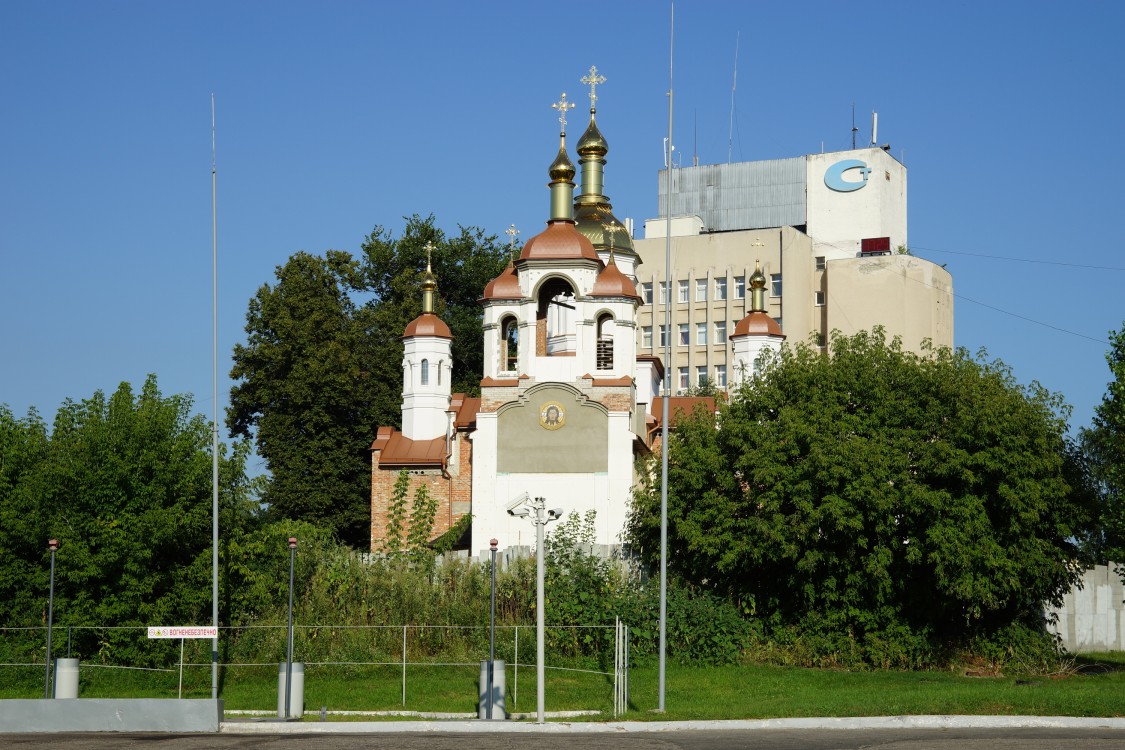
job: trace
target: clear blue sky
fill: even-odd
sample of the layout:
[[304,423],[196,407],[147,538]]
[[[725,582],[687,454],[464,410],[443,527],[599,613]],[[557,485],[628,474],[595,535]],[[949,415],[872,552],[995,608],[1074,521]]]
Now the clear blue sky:
[[[619,217],[652,218],[667,119],[669,3],[410,2],[102,2],[5,2],[0,9],[0,141],[5,151],[0,176],[0,400],[20,415],[33,406],[50,417],[65,397],[79,399],[155,372],[165,393],[192,392],[201,413],[211,413],[211,94],[216,99],[219,206],[221,402],[226,405],[231,346],[242,337],[248,299],[294,251],[357,250],[376,224],[399,230],[407,214],[433,212],[441,226],[474,225],[498,234],[514,222],[526,241],[548,216],[547,168],[557,148],[557,122],[549,106],[564,90],[583,108],[581,77],[593,64],[609,79],[599,90],[599,123],[610,144],[605,184]],[[740,160],[787,157],[849,147],[852,103],[864,142],[872,109],[879,111],[879,137],[909,169],[909,239],[918,254],[947,265],[955,280],[955,344],[1003,358],[1021,381],[1039,380],[1075,406],[1072,426],[1087,425],[1110,377],[1104,359],[1107,332],[1123,325],[1124,244],[1116,224],[1125,194],[1123,6],[1117,2],[763,3],[742,1],[676,4],[675,125],[677,149],[706,163]],[[733,140],[729,139],[736,35],[739,52]]]

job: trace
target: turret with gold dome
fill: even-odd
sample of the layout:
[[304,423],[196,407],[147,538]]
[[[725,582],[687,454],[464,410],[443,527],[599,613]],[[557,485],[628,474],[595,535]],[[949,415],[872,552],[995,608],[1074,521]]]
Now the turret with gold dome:
[[751,304],[750,312],[738,322],[729,340],[732,348],[735,382],[741,382],[757,375],[761,369],[763,353],[767,350],[778,351],[786,338],[778,322],[766,312],[766,278],[760,267],[760,261],[756,261],[755,270],[749,280]]
[[635,277],[635,269],[640,261],[634,249],[632,238],[623,223],[614,216],[608,196],[604,195],[604,168],[609,145],[596,124],[596,87],[608,80],[598,73],[596,66],[591,66],[589,73],[579,80],[590,87],[590,120],[586,130],[577,143],[576,149],[581,167],[581,190],[574,202],[574,216],[578,230],[588,238],[597,250],[603,261],[608,263],[611,245],[615,248],[616,261],[625,276]]
[[402,435],[409,440],[418,441],[432,440],[446,434],[448,418],[446,414],[451,400],[452,334],[448,326],[435,312],[436,279],[431,266],[432,243],[427,243],[427,264],[422,283],[422,313],[406,326],[404,333],[402,425]]

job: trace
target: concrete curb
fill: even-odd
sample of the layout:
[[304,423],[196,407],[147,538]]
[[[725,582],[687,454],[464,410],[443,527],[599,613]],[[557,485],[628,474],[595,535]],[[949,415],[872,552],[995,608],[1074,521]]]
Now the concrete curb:
[[831,730],[868,729],[989,729],[1034,728],[1104,729],[1125,730],[1125,718],[1014,716],[930,715],[922,716],[859,717],[849,718],[799,718],[748,720],[623,722],[549,722],[542,725],[530,722],[498,721],[479,721],[297,722],[289,723],[223,722],[219,732],[227,734],[317,734],[332,733],[371,734],[435,732],[478,733],[630,733],[677,731],[770,730],[822,729]]

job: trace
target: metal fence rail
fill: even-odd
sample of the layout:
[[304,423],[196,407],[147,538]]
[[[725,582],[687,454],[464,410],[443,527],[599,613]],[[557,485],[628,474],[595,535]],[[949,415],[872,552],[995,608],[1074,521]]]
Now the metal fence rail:
[[[488,626],[436,625],[328,625],[294,624],[294,660],[316,667],[394,667],[400,671],[402,707],[406,707],[409,668],[474,668],[488,655]],[[82,657],[82,667],[180,674],[176,694],[182,698],[184,669],[210,669],[210,640],[149,640],[146,627],[122,626],[55,626],[56,631],[66,630],[65,646],[56,639],[53,657]],[[629,628],[618,620],[611,626],[547,626],[545,670],[556,673],[570,672],[603,675],[612,684],[614,717],[628,709]],[[228,659],[219,664],[221,669],[272,667],[285,661],[286,624],[220,627],[220,641],[226,640]],[[42,669],[45,657],[46,627],[0,627],[0,669]],[[496,657],[505,661],[511,676],[513,706],[518,705],[519,671],[534,668],[535,626],[497,626],[496,631]],[[126,663],[117,655],[122,651],[139,655],[132,663]],[[521,662],[521,639],[531,659]],[[569,666],[584,659],[591,667]],[[273,656],[273,661],[261,661],[261,656]]]

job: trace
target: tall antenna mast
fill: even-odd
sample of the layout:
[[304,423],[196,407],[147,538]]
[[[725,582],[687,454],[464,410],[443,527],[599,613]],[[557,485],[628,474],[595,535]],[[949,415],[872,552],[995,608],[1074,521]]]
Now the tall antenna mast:
[[855,105],[853,101],[852,106],[852,126],[851,130],[852,138],[852,150],[855,150],[856,146],[856,133],[859,131],[855,124]]
[[734,71],[732,85],[730,116],[730,125],[728,137],[728,164],[731,163],[732,155],[733,129],[733,122],[735,111],[735,97],[737,81],[738,59],[739,43],[740,31],[736,33],[736,45],[734,63]]
[[218,295],[217,272],[217,225],[215,123],[214,93],[211,99],[212,139],[212,170],[211,175],[212,199],[213,321],[213,367],[212,376],[213,384],[212,466],[212,625],[215,629],[212,644],[211,664],[212,668],[212,699],[217,701],[218,685],[218,599],[219,593],[218,576],[219,484],[218,458],[219,454],[219,409],[218,386],[217,301]]
[[[666,254],[664,299],[665,309],[664,373],[662,408],[660,548],[659,605],[658,711],[663,712],[665,707],[667,589],[668,525],[668,443],[669,401],[672,380],[671,341],[671,289],[672,283],[671,250],[672,220],[672,174],[673,166],[669,157],[666,174],[666,201],[665,205],[666,221]],[[672,149],[673,111],[674,0],[670,5],[669,85],[668,94],[668,152],[670,157]]]

